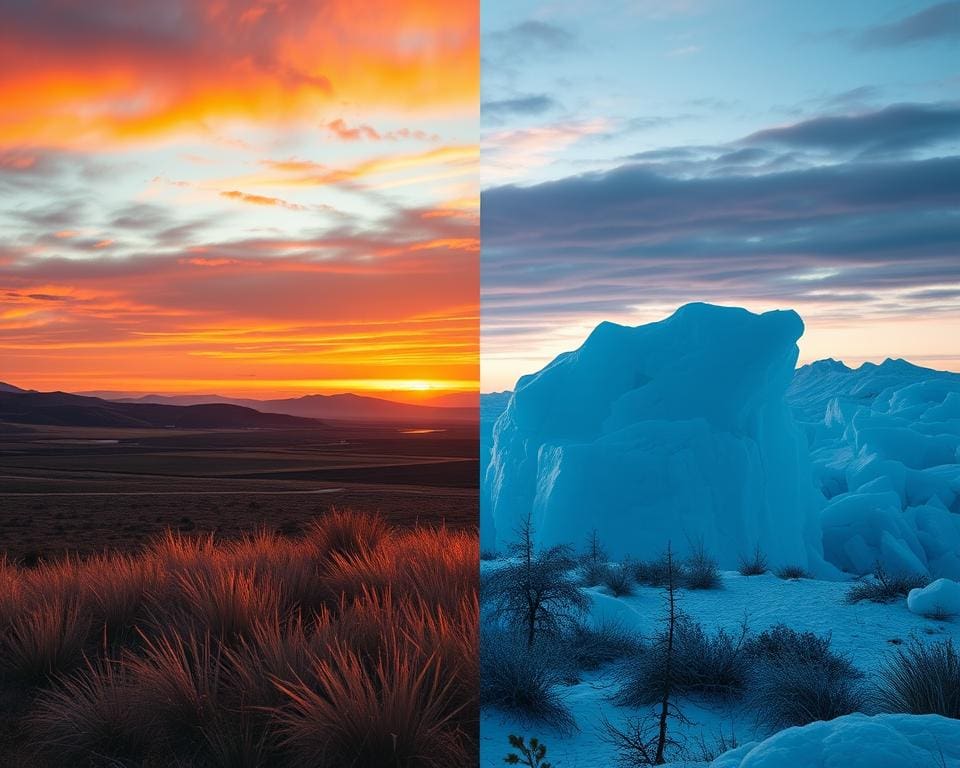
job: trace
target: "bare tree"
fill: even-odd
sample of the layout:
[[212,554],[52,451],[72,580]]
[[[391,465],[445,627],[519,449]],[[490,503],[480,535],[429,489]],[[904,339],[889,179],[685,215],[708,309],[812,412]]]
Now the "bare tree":
[[532,647],[539,632],[557,633],[566,625],[571,624],[589,607],[589,600],[569,577],[569,571],[576,563],[569,546],[556,546],[542,550],[536,549],[532,518],[529,513],[517,531],[518,540],[508,548],[510,561],[491,575],[487,588],[491,603],[496,613],[525,631],[528,647]]
[[668,741],[667,731],[668,727],[668,720],[671,715],[671,702],[674,655],[674,641],[677,618],[676,599],[677,575],[669,543],[666,555],[667,561],[668,579],[666,587],[667,615],[668,624],[665,663],[664,687],[659,718],[658,738],[654,765],[662,765],[665,761],[664,754]]
[[669,724],[672,719],[684,724],[688,721],[673,700],[676,675],[675,643],[677,626],[681,616],[676,599],[680,576],[669,545],[664,559],[665,571],[664,598],[665,602],[664,665],[663,674],[659,678],[661,688],[658,699],[658,713],[639,719],[628,719],[624,728],[619,728],[603,717],[601,738],[618,749],[620,764],[626,767],[656,765],[663,765],[666,761],[667,750],[682,748],[682,744],[669,735]]
[[601,582],[608,569],[608,555],[599,538],[597,530],[593,529],[586,541],[584,550],[579,559],[582,570],[582,583],[586,586],[595,586]]

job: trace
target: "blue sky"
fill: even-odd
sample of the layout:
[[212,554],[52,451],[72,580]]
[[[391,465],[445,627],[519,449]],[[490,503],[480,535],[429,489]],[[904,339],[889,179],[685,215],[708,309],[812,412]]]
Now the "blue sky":
[[488,2],[482,3],[482,389],[504,389],[563,350],[577,346],[589,330],[603,318],[633,324],[658,319],[686,301],[704,300],[761,310],[790,307],[799,311],[807,324],[800,361],[832,355],[852,363],[898,355],[932,367],[960,369],[960,230],[960,2],[844,2],[772,3],[753,0],[686,0],[659,2]]

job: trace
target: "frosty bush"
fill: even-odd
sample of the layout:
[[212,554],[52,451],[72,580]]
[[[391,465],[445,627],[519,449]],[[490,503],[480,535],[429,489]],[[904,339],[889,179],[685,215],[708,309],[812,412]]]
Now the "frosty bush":
[[574,628],[567,640],[569,654],[576,668],[583,670],[595,670],[605,664],[638,654],[642,647],[642,643],[639,637],[624,629],[621,625],[608,621],[595,625],[579,623]]
[[[632,564],[635,580],[639,583],[655,587],[664,587],[668,584],[670,569],[667,556],[666,553],[651,561],[637,561]],[[673,571],[678,584],[684,579],[684,569],[680,563],[673,561]]]
[[879,603],[887,603],[896,601],[906,597],[912,589],[926,587],[928,580],[919,574],[888,574],[882,565],[878,564],[872,577],[867,577],[860,580],[851,587],[846,596],[846,602],[853,604],[862,601],[867,601]]
[[610,592],[615,597],[631,596],[635,594],[635,589],[636,583],[633,573],[630,568],[624,565],[617,564],[613,564],[604,569],[602,577],[602,583]]
[[739,570],[740,574],[744,576],[755,576],[762,575],[768,571],[768,562],[766,557],[757,543],[751,556],[741,558]]
[[716,561],[707,554],[701,542],[687,561],[684,576],[684,584],[688,589],[697,590],[715,589],[721,587],[721,580]]
[[960,720],[960,655],[950,639],[934,643],[926,644],[914,637],[905,648],[899,648],[882,670],[878,698],[881,709],[888,712],[914,714],[936,714]]
[[810,578],[809,574],[802,566],[794,565],[787,565],[778,569],[776,572],[778,578],[786,580],[793,580],[806,578]]
[[810,632],[798,632],[782,624],[765,631],[745,642],[745,650],[753,662],[750,678],[750,704],[761,720],[776,728],[804,725],[817,720],[828,720],[863,709],[865,698],[860,674],[848,660],[830,650],[830,636],[818,636]]
[[729,696],[738,694],[744,689],[748,670],[744,649],[745,629],[740,635],[732,635],[721,629],[715,634],[709,635],[701,625],[685,617],[680,617],[676,625],[673,651],[675,658],[669,682],[666,678],[667,668],[665,661],[667,638],[666,632],[658,633],[648,650],[632,659],[623,667],[620,688],[613,698],[617,704],[629,706],[644,706],[658,701],[665,686],[669,683],[675,695]]
[[528,647],[525,636],[497,629],[486,629],[481,632],[480,649],[480,706],[489,706],[515,714],[525,721],[543,725],[567,732],[577,729],[575,722],[556,690],[565,680],[565,670],[557,665],[557,646],[540,641]]
[[516,751],[508,753],[504,760],[505,764],[526,766],[530,768],[551,768],[551,763],[546,761],[547,747],[534,736],[527,745],[523,737],[511,734],[508,738],[510,746]]

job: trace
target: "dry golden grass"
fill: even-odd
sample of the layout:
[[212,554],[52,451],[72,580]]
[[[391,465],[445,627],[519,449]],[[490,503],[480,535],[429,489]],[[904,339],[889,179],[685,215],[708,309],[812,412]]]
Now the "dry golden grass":
[[391,530],[380,518],[341,512],[318,520],[301,540],[290,540],[261,531],[242,540],[222,543],[168,532],[137,555],[102,555],[83,560],[70,559],[23,571],[0,560],[0,694],[13,703],[5,742],[0,738],[0,764],[11,764],[13,755],[31,765],[258,766],[468,766],[476,763],[477,703],[478,545],[476,535],[442,529]]

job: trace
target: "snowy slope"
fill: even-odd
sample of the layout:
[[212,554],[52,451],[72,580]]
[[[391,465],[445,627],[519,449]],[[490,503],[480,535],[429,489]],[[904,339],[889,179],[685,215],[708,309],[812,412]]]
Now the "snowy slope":
[[493,531],[499,545],[510,538],[519,520],[531,511],[542,543],[581,541],[585,532],[595,527],[615,558],[631,555],[647,558],[659,553],[669,539],[680,554],[701,543],[726,567],[733,567],[758,543],[774,565],[796,564],[823,572],[818,513],[823,500],[812,483],[806,443],[783,400],[793,375],[803,323],[793,311],[754,314],[741,309],[691,303],[663,321],[633,328],[607,323],[600,324],[578,350],[562,355],[538,373],[521,378],[510,402],[494,428],[492,453],[486,479],[490,515],[485,526],[488,539]]

